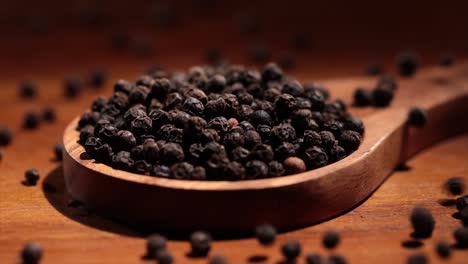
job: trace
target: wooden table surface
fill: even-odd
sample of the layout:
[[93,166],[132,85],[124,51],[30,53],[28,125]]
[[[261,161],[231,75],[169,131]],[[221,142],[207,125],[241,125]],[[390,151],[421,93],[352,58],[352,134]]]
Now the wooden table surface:
[[[92,97],[111,94],[112,82],[120,78],[134,78],[155,59],[136,59],[128,55],[116,55],[108,50],[107,38],[94,31],[81,34],[56,32],[46,37],[35,41],[34,47],[25,43],[28,39],[27,34],[13,33],[3,42],[0,54],[4,62],[0,64],[0,124],[10,127],[14,132],[13,143],[3,149],[4,157],[0,164],[0,263],[16,263],[23,244],[29,240],[39,241],[44,249],[43,263],[144,263],[145,235],[120,224],[114,223],[82,208],[67,207],[70,197],[65,190],[60,162],[53,161],[53,145],[61,141],[63,130],[70,120],[88,108]],[[231,263],[277,263],[282,260],[279,250],[281,244],[288,239],[296,239],[302,242],[304,253],[315,252],[325,256],[329,254],[321,245],[321,237],[326,230],[335,229],[342,234],[342,243],[332,253],[345,255],[350,263],[404,263],[408,254],[424,252],[430,256],[430,263],[467,263],[468,251],[455,250],[450,261],[441,261],[434,252],[435,243],[441,238],[453,242],[452,231],[461,225],[452,215],[456,208],[441,206],[440,201],[449,197],[442,191],[441,186],[448,177],[461,176],[468,180],[468,133],[442,142],[421,153],[407,163],[411,170],[395,172],[374,194],[361,204],[345,214],[316,225],[280,234],[274,246],[267,248],[260,247],[254,238],[231,239],[214,242],[211,254],[222,254],[227,256]],[[365,65],[375,61],[375,51],[360,50],[355,52],[339,53],[314,51],[300,56],[298,68],[291,73],[300,79],[305,80],[358,75],[362,73]],[[63,97],[61,86],[63,77],[70,74],[82,73],[92,65],[103,65],[109,71],[110,79],[104,90],[87,89],[78,99],[68,100]],[[422,247],[414,248],[403,247],[402,244],[410,240],[411,227],[408,220],[410,212],[416,206],[424,206],[432,211],[436,220],[436,228],[432,238],[423,241]],[[186,68],[200,61],[203,44],[198,44],[192,49],[183,53],[167,52],[174,43],[164,39],[159,45],[156,60],[169,68]],[[45,105],[57,108],[58,120],[52,124],[42,124],[39,129],[31,131],[21,129],[22,116],[26,110],[40,111]],[[185,255],[190,251],[187,241],[171,240],[168,247],[174,255],[176,263],[207,263],[206,259],[190,259]],[[16,88],[19,81],[24,78],[33,78],[39,84],[39,97],[34,100],[25,100],[18,97]],[[25,170],[32,167],[38,168],[42,177],[36,187],[26,187],[21,184]],[[334,87],[331,80],[329,86],[333,96],[344,98],[348,103],[354,87]],[[383,50],[377,61],[389,68],[393,63],[394,49]],[[246,62],[243,47],[228,52],[236,62]],[[422,50],[425,62],[435,62],[440,50]],[[352,110],[360,115],[371,114],[375,109]],[[86,40],[93,40],[95,45],[90,45]],[[171,39],[177,39],[175,32]],[[80,52],[73,52],[80,46]],[[78,41],[69,41],[72,37]]]

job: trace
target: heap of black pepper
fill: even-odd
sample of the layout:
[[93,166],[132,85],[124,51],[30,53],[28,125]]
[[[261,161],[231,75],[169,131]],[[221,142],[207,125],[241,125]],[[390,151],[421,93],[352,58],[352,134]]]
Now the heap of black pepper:
[[344,158],[359,147],[364,131],[363,121],[346,112],[346,105],[341,101],[330,101],[327,89],[316,83],[303,84],[284,75],[282,69],[273,63],[269,63],[260,71],[237,65],[203,66],[192,67],[187,73],[168,73],[159,69],[152,71],[150,75],[142,75],[133,83],[123,80],[117,81],[111,98],[99,97],[91,104],[91,111],[84,113],[79,121],[80,141],[89,156],[114,168],[149,175],[188,180],[241,180],[283,176],[321,167]]

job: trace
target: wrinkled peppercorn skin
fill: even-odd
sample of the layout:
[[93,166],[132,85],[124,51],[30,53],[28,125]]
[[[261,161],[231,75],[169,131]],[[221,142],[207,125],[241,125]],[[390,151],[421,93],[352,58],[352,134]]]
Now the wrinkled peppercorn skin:
[[[364,134],[364,123],[347,112],[348,105],[342,100],[329,101],[330,92],[320,83],[302,83],[285,75],[280,67],[273,63],[269,63],[259,70],[238,65],[221,64],[213,66],[194,66],[187,72],[170,73],[159,68],[153,69],[133,82],[119,80],[115,83],[113,95],[108,98],[99,96],[91,103],[91,111],[83,114],[78,122],[79,140],[89,157],[114,168],[149,176],[185,180],[233,181],[277,177],[299,173],[341,160],[358,148]],[[396,84],[394,80],[382,77],[376,89],[370,93],[371,104],[382,105],[390,102],[388,90],[392,99]],[[95,72],[93,77],[96,88],[106,80],[100,72]],[[386,90],[383,94],[375,90]]]

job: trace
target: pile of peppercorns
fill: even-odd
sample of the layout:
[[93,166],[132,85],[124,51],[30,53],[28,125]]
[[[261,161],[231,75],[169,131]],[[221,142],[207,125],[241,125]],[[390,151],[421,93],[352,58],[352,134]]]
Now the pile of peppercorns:
[[329,101],[329,92],[319,84],[313,83],[303,85],[298,81],[287,78],[276,64],[268,63],[261,72],[240,66],[224,65],[216,67],[195,66],[186,73],[169,74],[161,70],[139,77],[134,84],[123,80],[116,81],[114,94],[109,98],[99,97],[92,103],[91,111],[82,115],[77,128],[80,132],[80,142],[90,157],[114,168],[147,175],[189,180],[243,180],[283,176],[321,167],[344,158],[359,147],[364,130],[362,121],[346,112],[346,106],[341,100]]

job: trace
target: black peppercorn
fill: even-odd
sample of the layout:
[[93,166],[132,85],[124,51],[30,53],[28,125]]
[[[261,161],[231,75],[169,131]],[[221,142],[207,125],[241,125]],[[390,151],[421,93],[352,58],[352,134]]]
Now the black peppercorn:
[[292,143],[286,142],[284,142],[277,146],[274,152],[274,157],[279,161],[284,161],[286,158],[291,157],[296,155],[296,151],[294,146]]
[[331,120],[324,122],[322,125],[322,129],[331,132],[338,139],[343,131],[344,125],[342,122],[335,120]]
[[204,110],[204,106],[202,102],[196,98],[190,97],[188,98],[187,98],[183,104],[182,109],[188,113],[192,115],[198,116],[202,114]]
[[146,252],[146,256],[150,258],[155,258],[158,254],[161,251],[166,249],[167,239],[163,236],[158,234],[154,234],[150,236],[149,236],[146,241],[146,247],[147,251]]
[[256,110],[258,111],[254,111],[249,117],[249,122],[254,126],[262,125],[266,125],[270,126],[273,124],[273,120],[269,113],[263,110]]
[[0,146],[5,146],[10,144],[12,140],[12,134],[11,130],[7,127],[0,127]]
[[411,109],[408,114],[408,122],[410,126],[412,126],[420,128],[425,126],[427,122],[427,118],[428,119],[426,111],[420,108],[415,107]]
[[458,211],[462,211],[464,208],[468,207],[468,195],[464,195],[464,196],[457,198],[456,203],[456,207]]
[[249,47],[249,55],[252,61],[255,63],[261,64],[266,62],[270,59],[271,55],[271,53],[267,46],[263,43],[255,43]]
[[43,110],[42,115],[43,120],[47,122],[54,122],[56,119],[56,113],[54,109],[50,107],[48,107]]
[[231,159],[231,160],[239,162],[245,162],[247,159],[250,153],[250,151],[242,147],[238,146],[231,151],[229,152]]
[[372,92],[366,89],[362,88],[357,88],[354,92],[353,99],[354,97],[354,105],[362,107],[371,105],[372,103],[373,97]]
[[455,239],[457,242],[457,246],[459,246],[461,248],[467,248],[468,246],[468,229],[467,227],[463,227],[455,230],[453,234]]
[[43,250],[40,244],[36,242],[30,241],[25,244],[21,252],[22,263],[25,264],[39,264],[43,254]]
[[73,98],[77,97],[80,93],[82,88],[81,80],[76,77],[69,77],[65,79],[64,84],[64,93],[67,98]]
[[320,255],[316,254],[308,254],[306,257],[306,263],[309,264],[320,264],[322,263],[322,259]]
[[308,147],[317,146],[321,146],[322,142],[322,138],[321,138],[320,134],[315,131],[310,130],[306,130],[305,132],[304,130],[303,143],[305,147]]
[[252,148],[250,152],[249,159],[254,160],[260,160],[266,162],[272,161],[274,156],[274,153],[270,145],[262,144],[257,144],[256,146]]
[[361,142],[361,137],[359,133],[354,131],[348,130],[344,130],[341,134],[339,138],[339,145],[345,149],[348,154],[352,152],[358,148]]
[[153,167],[152,174],[152,175],[165,178],[169,178],[170,176],[170,168],[166,166],[162,165],[156,165]]
[[320,131],[319,134],[321,138],[322,142],[322,147],[326,149],[331,149],[336,143],[335,137],[334,136],[331,132],[327,131]]
[[246,177],[249,179],[254,179],[265,178],[268,174],[268,167],[263,161],[255,160],[251,160],[246,163],[245,167]]
[[458,177],[451,177],[453,178],[449,178],[445,184],[445,188],[450,194],[454,195],[458,195],[462,194],[465,190],[465,183],[463,179],[464,178]]
[[389,105],[393,99],[394,95],[393,91],[389,89],[380,87],[378,87],[372,91],[372,96],[374,105],[378,107],[385,107]]
[[157,259],[159,264],[172,264],[174,260],[172,254],[170,253],[166,250],[162,250],[158,252],[156,258]]
[[461,222],[462,222],[464,226],[468,227],[468,208],[463,208],[465,209],[460,210],[459,214]]
[[211,236],[207,233],[203,231],[197,231],[193,233],[192,233],[190,237],[190,242],[192,250],[192,254],[195,256],[206,256],[210,250],[211,248],[211,244],[212,240]]
[[228,131],[229,127],[229,125],[228,120],[224,117],[216,117],[212,119],[207,123],[206,128],[211,129],[213,129],[220,134],[223,134]]
[[347,264],[347,261],[345,257],[340,255],[330,255],[328,259],[328,262],[332,264]]
[[404,76],[405,77],[409,77],[413,75],[416,71],[419,65],[419,58],[414,53],[410,52],[405,52],[407,53],[401,54],[398,58],[397,65],[399,69],[400,75]]
[[334,248],[340,243],[340,235],[338,232],[334,231],[327,231],[324,235],[322,242],[325,247],[329,249]]
[[255,229],[255,235],[260,244],[265,245],[270,245],[274,242],[276,238],[277,232],[274,226],[267,224],[261,224],[263,225],[258,225]]
[[283,77],[283,73],[280,67],[273,63],[268,63],[263,69],[261,77],[262,81],[265,83],[272,81],[281,81]]
[[271,177],[278,177],[284,175],[285,171],[285,169],[281,163],[277,161],[272,161],[268,163],[268,175]]
[[334,145],[329,151],[329,157],[332,162],[334,162],[342,159],[346,157],[346,153],[345,149],[338,145]]
[[132,167],[134,163],[134,162],[131,158],[131,153],[126,151],[120,151],[112,156],[112,167],[116,169],[125,170],[130,170]]
[[171,166],[171,178],[178,179],[182,179],[186,180],[190,179],[193,172],[194,168],[190,163],[184,162],[180,162],[182,163],[177,163]]
[[94,69],[90,71],[88,78],[88,82],[92,87],[99,88],[103,86],[107,79],[107,75],[106,72],[101,69]]
[[133,87],[130,92],[128,96],[129,102],[132,104],[137,104],[139,103],[144,104],[146,101],[150,92],[149,88],[146,86],[140,85],[136,85],[138,86]]
[[284,256],[288,261],[292,261],[296,259],[301,253],[301,245],[298,241],[294,240],[292,240],[283,244],[281,248],[282,252]]
[[293,81],[287,81],[283,86],[281,91],[283,92],[281,93],[289,94],[293,96],[298,97],[302,96],[304,92],[304,89],[302,85],[296,80],[291,80]]
[[147,116],[142,116],[135,118],[130,124],[130,131],[136,135],[142,135],[147,134],[151,131],[152,127],[152,119]]
[[448,67],[452,66],[454,63],[455,59],[453,55],[448,53],[445,53],[441,55],[439,59],[439,63],[441,66]]
[[88,154],[92,157],[95,157],[97,148],[103,145],[103,143],[101,139],[100,138],[92,137],[92,136],[87,138],[85,143],[84,146],[85,149],[87,154]]
[[32,169],[28,169],[25,173],[25,181],[26,185],[32,186],[36,185],[36,184],[39,179],[40,175],[38,170],[33,168]]
[[283,94],[277,97],[276,98],[274,103],[275,105],[275,110],[276,114],[280,117],[285,117],[287,116],[294,111],[297,107],[297,103],[296,98],[291,95],[287,94]]
[[376,76],[381,74],[383,72],[382,68],[378,65],[372,65],[368,67],[366,71],[368,75],[372,76]]
[[33,98],[37,96],[37,87],[35,83],[31,81],[27,80],[20,83],[19,88],[19,93],[22,98],[29,98],[27,99]]
[[309,168],[317,168],[322,167],[328,164],[328,157],[326,153],[322,148],[316,146],[312,146],[314,147],[309,148],[304,151],[304,160]]
[[435,221],[431,213],[428,209],[419,207],[415,208],[414,208],[411,214],[410,220],[414,230],[414,236],[422,238],[427,238],[431,236],[434,229],[435,223]]
[[113,150],[111,146],[107,144],[104,144],[100,146],[95,148],[95,157],[96,161],[104,163],[109,162],[111,159],[113,154]]
[[271,140],[272,144],[278,145],[282,143],[283,142],[291,142],[295,140],[296,138],[296,132],[294,128],[290,125],[286,123],[282,123],[281,125],[275,126],[271,129],[270,138],[270,142]]
[[257,132],[253,130],[249,130],[244,133],[244,147],[248,148],[246,149],[251,149],[255,147],[257,145],[262,143],[261,137],[258,132]]
[[125,80],[119,79],[114,85],[114,92],[122,92],[126,94],[130,94],[131,91],[133,87],[131,83]]
[[443,258],[448,258],[451,254],[451,246],[447,241],[443,240],[442,240],[438,242],[437,241],[436,247],[436,251],[439,256]]
[[426,255],[422,254],[412,254],[414,255],[410,255],[407,260],[407,264],[424,264],[428,263],[428,260]]
[[34,129],[39,127],[40,123],[40,116],[36,113],[32,112],[28,112],[26,113],[25,113],[23,121],[23,127],[27,129]]
[[172,165],[173,163],[183,161],[184,157],[184,153],[183,149],[179,144],[175,143],[166,143],[162,148],[160,154],[160,159],[163,164],[168,165]]
[[54,146],[54,150],[55,158],[56,160],[61,161],[63,159],[64,145],[62,144],[57,144]]
[[364,135],[364,130],[365,130],[363,122],[359,119],[354,116],[351,115],[347,117],[344,122],[344,129],[349,130],[355,131],[362,135],[363,133]]

